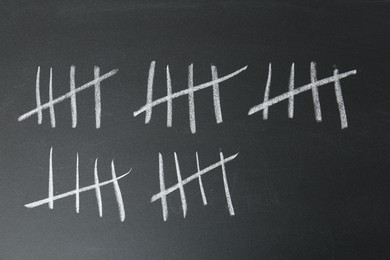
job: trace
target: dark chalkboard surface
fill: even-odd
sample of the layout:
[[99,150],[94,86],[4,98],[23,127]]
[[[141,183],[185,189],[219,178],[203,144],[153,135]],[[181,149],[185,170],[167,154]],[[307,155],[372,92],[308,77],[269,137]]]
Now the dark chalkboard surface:
[[0,259],[390,259],[390,2],[384,1],[95,1],[4,1],[0,8],[0,76],[0,206]]

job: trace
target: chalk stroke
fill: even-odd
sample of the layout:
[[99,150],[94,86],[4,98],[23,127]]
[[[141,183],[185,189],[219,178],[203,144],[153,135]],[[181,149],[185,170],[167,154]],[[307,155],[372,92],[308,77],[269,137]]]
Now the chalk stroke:
[[[148,77],[147,92],[147,104],[151,103],[153,100],[153,86],[155,70],[155,61],[152,61],[150,65],[149,73]],[[149,123],[151,119],[152,113],[152,107],[148,107],[146,110],[145,117],[145,124]]]
[[72,93],[70,97],[71,101],[71,110],[72,124],[72,128],[76,128],[77,124],[77,108],[76,97],[75,88],[76,90],[75,83],[75,66],[71,66],[70,71],[70,93]]
[[[202,199],[204,205],[207,205],[207,200],[204,189],[202,180],[202,176],[200,175],[199,174],[198,179],[199,185],[201,193]],[[198,152],[196,152],[197,169],[198,172],[202,171],[200,169],[200,165],[198,156]]]
[[[269,98],[270,87],[271,83],[272,69],[272,65],[270,62],[269,64],[268,74],[267,81],[264,96],[263,103],[268,102]],[[263,118],[264,120],[268,119],[268,107],[265,107],[263,111]]]
[[[112,160],[111,165],[111,170],[113,183],[115,194],[116,197],[119,210],[119,213],[121,222],[123,222],[125,219],[125,212],[123,199],[121,191],[119,186],[118,181],[121,177],[117,177],[116,174],[114,160]],[[130,169],[128,173],[132,170]]]
[[[96,129],[99,129],[101,125],[101,94],[100,81],[99,81],[94,84],[95,95],[95,119]],[[94,68],[94,78],[95,80],[99,78],[100,76],[100,68],[96,66]]]
[[194,94],[193,75],[193,64],[191,64],[188,69],[188,95],[189,113],[189,117],[191,133],[196,133],[196,128],[195,109]]
[[219,87],[219,83],[223,82],[239,74],[247,69],[247,65],[236,71],[220,78],[219,79],[216,66],[211,65],[212,76],[212,80],[202,84],[194,86],[193,79],[193,63],[188,68],[188,88],[172,94],[171,74],[170,76],[169,66],[166,67],[167,83],[167,94],[166,96],[153,101],[153,87],[155,67],[155,61],[152,61],[150,65],[147,87],[147,93],[146,104],[137,111],[133,112],[134,118],[145,111],[145,125],[150,122],[152,114],[152,108],[163,103],[167,102],[167,127],[172,127],[172,100],[179,97],[187,95],[188,96],[189,112],[189,118],[191,133],[196,133],[196,124],[195,111],[194,92],[211,87],[212,87],[213,91],[214,110],[217,123],[222,123],[222,115],[220,103]]
[[118,69],[114,69],[107,73],[100,76],[100,68],[95,66],[94,69],[94,80],[91,81],[81,86],[76,88],[75,77],[75,73],[76,67],[71,65],[70,70],[70,91],[67,93],[57,98],[53,99],[52,72],[52,68],[50,68],[49,95],[49,102],[43,104],[41,103],[40,88],[40,67],[38,67],[36,78],[36,108],[29,111],[18,118],[18,121],[22,121],[36,114],[38,118],[38,124],[42,124],[42,110],[49,108],[50,111],[51,125],[53,128],[56,126],[54,106],[55,105],[65,100],[70,98],[71,106],[72,128],[77,128],[77,105],[76,94],[93,86],[95,90],[95,115],[96,129],[100,128],[101,124],[101,102],[100,83],[104,80],[110,78],[118,72]]
[[[161,153],[159,153],[159,175],[160,189],[161,191],[165,191],[164,171],[163,166],[163,159]],[[161,202],[162,206],[163,216],[164,221],[166,221],[168,217],[168,211],[166,195],[165,195],[161,197]]]
[[271,63],[269,66],[268,78],[263,103],[252,107],[247,114],[252,115],[262,110],[263,110],[263,119],[268,119],[268,108],[273,105],[282,101],[288,98],[288,114],[289,118],[293,118],[294,114],[294,96],[302,93],[306,91],[312,90],[313,102],[316,122],[320,122],[322,119],[321,108],[319,100],[318,87],[325,85],[329,83],[334,83],[335,93],[340,116],[341,128],[343,129],[348,127],[347,117],[343,98],[341,90],[340,79],[348,77],[357,73],[357,70],[353,70],[339,74],[339,71],[335,68],[333,76],[319,80],[317,78],[316,63],[312,62],[310,68],[311,83],[294,89],[294,78],[295,69],[294,67],[294,62],[291,67],[289,83],[289,91],[269,100],[269,84],[271,81]]
[[[221,106],[220,102],[219,83],[214,83],[213,86],[213,98],[215,114],[217,124],[221,123],[223,122]],[[211,67],[212,80],[215,81],[219,80],[218,79],[218,74],[217,67],[213,65]]]
[[180,192],[181,201],[182,205],[183,215],[184,219],[186,217],[187,209],[187,205],[186,198],[183,185],[182,179],[180,171],[179,163],[178,160],[177,155],[178,154],[174,153],[175,163],[176,170],[178,183],[178,187]]
[[[289,86],[289,92],[293,91],[295,86],[295,65],[296,64],[292,63],[290,71]],[[289,118],[293,118],[294,114],[294,97],[293,95],[289,97],[288,110],[288,116]]]
[[197,172],[189,177],[183,180],[181,174],[178,158],[176,152],[174,155],[178,183],[174,185],[167,189],[166,190],[165,183],[164,175],[163,158],[160,152],[159,155],[159,172],[160,192],[156,194],[151,198],[151,202],[154,202],[160,199],[161,200],[162,208],[163,220],[167,222],[168,215],[167,195],[179,189],[180,193],[181,200],[183,213],[183,217],[186,218],[187,208],[187,203],[184,189],[184,185],[185,185],[198,178],[200,190],[202,195],[203,204],[207,206],[207,200],[204,191],[201,176],[221,166],[225,193],[227,204],[228,209],[231,216],[235,215],[234,208],[232,202],[228,183],[226,173],[225,164],[231,161],[237,157],[238,153],[231,156],[225,158],[222,152],[220,152],[220,161],[200,170],[198,154],[196,151]]
[[[50,72],[49,89],[49,103],[52,103],[53,101],[53,94],[52,77],[52,68],[50,68]],[[51,126],[53,129],[56,125],[55,114],[54,106],[52,104],[49,109],[50,112]]]
[[[40,88],[40,66],[38,66],[36,77],[36,104],[37,108],[41,108]],[[38,109],[37,112],[38,124],[41,124],[42,122],[42,109]]]
[[[348,126],[347,116],[342,93],[341,86],[339,79],[336,79],[335,82],[335,93],[339,111],[341,124],[341,128],[347,128]],[[334,72],[334,77],[337,78],[337,77],[339,74],[339,73],[338,69],[335,69]]]
[[222,171],[223,181],[224,185],[225,193],[226,198],[229,211],[229,212],[231,216],[235,215],[234,209],[232,204],[230,192],[227,180],[225,165],[225,160],[222,152],[220,152],[220,160]]
[[77,152],[76,165],[76,178],[75,199],[76,199],[75,204],[76,212],[79,213],[80,201],[80,196],[79,179],[79,155]]
[[[317,122],[321,122],[322,121],[322,117],[321,108],[318,90],[318,86],[314,85],[311,90],[312,90],[312,94],[313,104],[314,106],[315,118]],[[315,62],[311,62],[310,67],[311,83],[313,83],[317,82],[317,70],[316,68],[317,66]]]
[[94,174],[95,190],[97,205],[98,205],[99,215],[101,217],[103,216],[103,212],[102,201],[100,188],[99,183],[99,179],[98,175],[97,166],[98,159],[96,158],[94,166]]
[[53,186],[53,170],[52,153],[53,149],[51,147],[50,152],[49,169],[49,176],[48,193],[48,200],[49,198],[48,204],[50,209],[53,209],[54,205],[54,201],[53,197],[54,191]]
[[76,212],[79,213],[79,208],[80,204],[79,199],[80,193],[85,192],[91,190],[95,190],[99,213],[99,217],[103,217],[103,208],[101,194],[101,187],[105,186],[112,183],[113,185],[118,207],[119,214],[121,223],[125,220],[125,212],[123,200],[121,191],[119,186],[118,181],[129,174],[132,169],[117,178],[116,174],[114,160],[111,161],[111,171],[112,179],[106,181],[100,182],[98,175],[97,164],[99,158],[96,158],[94,166],[94,184],[80,188],[79,185],[79,156],[77,152],[76,165],[76,187],[75,189],[58,195],[54,195],[53,178],[53,148],[50,149],[49,168],[49,175],[48,194],[47,198],[32,202],[25,205],[24,206],[28,208],[34,208],[48,203],[50,209],[53,209],[54,205],[54,201],[75,195],[75,204]]
[[170,73],[169,66],[166,67],[167,86],[167,97],[171,97],[167,100],[167,127],[172,127],[172,97],[171,99],[172,93],[172,86]]

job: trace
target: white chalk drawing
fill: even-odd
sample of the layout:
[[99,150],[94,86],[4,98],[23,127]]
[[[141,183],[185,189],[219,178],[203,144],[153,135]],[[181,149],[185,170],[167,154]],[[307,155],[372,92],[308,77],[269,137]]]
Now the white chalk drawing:
[[200,166],[199,159],[197,151],[196,153],[197,172],[192,175],[188,178],[182,179],[178,158],[176,153],[174,153],[175,164],[178,183],[166,189],[165,185],[164,174],[163,158],[160,152],[159,155],[159,170],[160,192],[156,194],[151,198],[151,202],[154,202],[160,199],[161,200],[162,208],[163,220],[167,222],[168,214],[167,195],[179,189],[182,207],[183,215],[185,219],[187,212],[187,204],[186,197],[184,189],[184,185],[185,185],[196,179],[198,179],[200,189],[202,197],[203,204],[207,206],[207,201],[203,186],[202,177],[205,174],[221,166],[224,187],[228,210],[230,215],[234,217],[235,213],[231,198],[229,187],[226,174],[225,164],[231,161],[237,157],[238,153],[231,156],[225,158],[222,152],[220,152],[220,161],[200,170]]
[[118,181],[129,174],[131,171],[131,169],[127,172],[117,177],[116,173],[115,168],[114,160],[111,161],[111,173],[112,179],[105,181],[101,182],[99,181],[98,172],[97,168],[98,158],[96,158],[94,166],[94,184],[80,188],[79,185],[79,156],[77,152],[76,165],[76,187],[75,189],[58,195],[54,195],[53,172],[53,148],[50,149],[49,168],[48,197],[43,199],[26,204],[25,207],[30,208],[34,208],[48,203],[49,208],[52,209],[54,208],[54,201],[75,195],[75,208],[77,213],[79,213],[80,207],[80,193],[91,190],[95,190],[98,207],[99,215],[101,218],[103,215],[103,208],[102,203],[101,192],[100,188],[109,184],[113,184],[115,194],[118,206],[120,220],[122,223],[125,219],[125,210],[121,190],[119,186]]
[[187,95],[188,96],[190,129],[192,134],[196,133],[195,103],[194,98],[194,92],[211,87],[212,87],[213,91],[214,110],[215,114],[216,122],[219,123],[223,122],[220,100],[219,87],[219,83],[223,82],[239,74],[243,71],[247,69],[247,66],[225,76],[219,78],[216,66],[211,65],[211,70],[212,80],[202,84],[194,86],[193,79],[193,63],[188,68],[188,88],[184,90],[172,93],[172,86],[169,66],[166,67],[167,89],[167,94],[166,96],[153,101],[153,89],[156,61],[152,61],[150,65],[147,87],[147,91],[146,104],[138,110],[133,113],[134,118],[145,111],[145,125],[150,122],[152,114],[152,108],[163,103],[167,102],[167,127],[172,127],[172,100],[179,97]]
[[111,71],[103,75],[100,75],[100,68],[96,66],[94,68],[94,80],[91,81],[81,86],[76,88],[75,79],[75,73],[76,67],[71,65],[70,70],[70,91],[67,93],[57,98],[53,99],[53,83],[52,85],[53,77],[52,68],[50,68],[49,93],[49,102],[41,105],[40,82],[40,66],[37,70],[36,81],[36,108],[22,115],[18,119],[18,121],[22,121],[36,114],[38,118],[38,124],[42,124],[42,110],[49,108],[50,114],[51,123],[51,127],[56,127],[55,112],[54,105],[63,101],[70,98],[71,104],[71,109],[72,127],[75,128],[77,127],[77,109],[76,94],[93,86],[94,86],[95,106],[95,126],[98,130],[101,125],[101,100],[100,83],[104,80],[111,77],[117,73],[118,69],[111,70]]
[[269,107],[286,99],[288,99],[288,117],[293,119],[294,113],[294,96],[302,93],[311,89],[312,94],[315,118],[317,122],[322,122],[322,116],[319,96],[318,87],[325,85],[329,83],[334,83],[335,94],[340,116],[341,129],[347,128],[348,124],[345,106],[341,89],[340,79],[356,74],[357,70],[353,70],[339,74],[338,69],[334,69],[334,73],[333,76],[319,80],[317,78],[316,62],[311,62],[310,69],[310,73],[311,83],[302,86],[294,89],[294,77],[295,71],[294,62],[291,66],[289,84],[289,91],[274,98],[269,99],[270,88],[271,84],[272,68],[271,63],[269,64],[268,75],[264,96],[263,103],[252,107],[249,111],[248,115],[254,114],[262,110],[263,112],[263,119],[268,120],[268,111]]

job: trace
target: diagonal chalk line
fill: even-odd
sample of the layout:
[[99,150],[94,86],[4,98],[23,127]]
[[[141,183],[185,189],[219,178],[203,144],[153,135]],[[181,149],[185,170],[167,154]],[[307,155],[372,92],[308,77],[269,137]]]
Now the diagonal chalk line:
[[146,111],[149,116],[148,111],[151,111],[151,108],[165,102],[169,102],[173,99],[182,96],[204,89],[222,82],[227,80],[233,77],[246,70],[248,66],[245,66],[238,70],[223,77],[189,88],[183,90],[167,96],[157,99],[152,102],[149,98],[147,104],[142,107],[138,110],[133,113],[134,118],[135,117],[142,113]]
[[288,99],[296,95],[314,88],[325,85],[329,83],[336,82],[338,82],[340,79],[345,78],[351,75],[355,75],[357,72],[357,70],[352,70],[347,72],[329,77],[318,81],[307,84],[280,95],[260,104],[253,107],[249,110],[248,115],[251,115],[255,113],[265,109],[272,105],[273,105],[286,99]]
[[87,191],[99,188],[103,186],[107,185],[111,183],[117,183],[117,181],[128,175],[132,170],[131,168],[129,171],[118,177],[116,177],[110,180],[105,181],[100,183],[94,184],[78,189],[77,189],[64,193],[40,200],[24,205],[25,207],[30,208],[34,208],[41,205],[57,200],[70,196],[78,194]]
[[[83,85],[82,86],[70,91],[67,93],[53,100],[42,105],[40,105],[40,98],[36,108],[22,115],[18,118],[18,122],[26,119],[37,113],[38,113],[38,117],[40,120],[41,116],[41,110],[49,108],[56,104],[61,102],[69,98],[71,98],[75,96],[75,94],[91,87],[97,85],[102,81],[114,75],[118,72],[118,69],[115,69]],[[39,80],[37,80],[37,85],[39,84]],[[37,73],[38,74],[39,73],[39,69]]]
[[156,200],[164,198],[169,194],[174,191],[180,188],[193,180],[197,179],[204,174],[207,173],[212,170],[217,168],[230,161],[231,161],[237,157],[239,153],[237,153],[233,155],[207,167],[200,171],[183,180],[179,183],[176,184],[165,190],[165,189],[159,193],[155,194],[151,199],[151,202],[155,202]]

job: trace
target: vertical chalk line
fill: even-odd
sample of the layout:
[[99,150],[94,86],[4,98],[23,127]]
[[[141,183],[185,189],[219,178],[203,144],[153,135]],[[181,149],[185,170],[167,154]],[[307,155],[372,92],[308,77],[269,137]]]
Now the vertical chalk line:
[[55,128],[56,124],[55,115],[54,105],[52,104],[53,100],[53,93],[52,72],[52,68],[50,68],[50,72],[49,87],[49,103],[51,103],[51,105],[49,109],[50,113],[51,125],[52,128]]
[[[263,103],[264,103],[268,102],[269,98],[270,88],[271,83],[272,69],[272,65],[273,64],[269,63],[268,74],[266,86],[264,94],[264,98]],[[269,110],[268,106],[264,108],[263,113],[263,119],[266,120],[268,119],[268,110]]]
[[94,78],[96,82],[94,87],[95,99],[95,121],[96,129],[99,129],[101,125],[101,94],[100,81],[96,80],[100,77],[100,68],[96,66],[94,68]]
[[79,155],[77,152],[76,163],[76,178],[75,199],[75,204],[76,212],[79,213],[80,201],[80,197],[79,180]]
[[219,85],[217,81],[218,77],[217,67],[213,65],[211,67],[212,81],[216,82],[213,85],[213,94],[214,110],[216,119],[216,123],[218,124],[223,122],[221,107],[220,100]]
[[195,109],[194,94],[193,75],[193,64],[191,64],[188,68],[188,92],[189,112],[189,117],[191,133],[194,134],[196,133],[196,128]]
[[183,185],[182,178],[180,170],[179,162],[178,161],[177,154],[175,153],[174,152],[176,170],[178,182],[178,187],[180,191],[181,202],[182,204],[183,215],[184,219],[186,217],[187,209],[187,205],[186,198]]
[[[165,192],[165,184],[164,175],[163,158],[160,152],[159,155],[159,176],[160,188],[160,192]],[[167,221],[168,216],[168,212],[167,199],[165,193],[162,197],[161,195],[161,200],[163,216],[163,220],[166,221]]]
[[334,77],[336,77],[334,84],[336,99],[338,106],[340,116],[341,128],[343,129],[348,127],[348,123],[347,118],[346,111],[343,98],[340,81],[339,81],[338,77],[339,73],[338,69],[335,69],[334,72]]
[[167,87],[167,99],[167,127],[171,127],[172,125],[172,86],[170,72],[168,64],[166,68]]
[[71,108],[72,124],[72,128],[76,128],[77,124],[77,108],[76,99],[76,95],[75,88],[76,90],[75,83],[75,66],[72,65],[70,69],[70,93],[72,93],[70,99],[71,97]]
[[[289,92],[291,92],[294,90],[295,80],[295,65],[296,64],[292,63],[290,71],[289,86]],[[288,116],[289,118],[293,118],[294,116],[294,97],[293,95],[289,97],[288,104]]]
[[99,212],[99,216],[102,217],[103,213],[102,204],[101,192],[100,190],[99,179],[98,175],[97,166],[98,158],[96,158],[94,168],[94,176],[95,190],[98,207]]
[[42,122],[42,111],[41,106],[40,89],[40,66],[38,66],[36,77],[36,105],[38,110],[37,112],[38,124],[41,124]]
[[[317,122],[321,122],[322,121],[321,108],[320,104],[318,88],[317,86],[313,86],[312,89],[312,94],[314,109],[315,114],[315,118]],[[310,70],[311,82],[313,85],[316,81],[317,83],[317,71],[316,66],[317,66],[315,62],[311,62],[310,66]]]
[[[201,193],[203,204],[203,205],[207,205],[207,200],[204,189],[202,180],[202,176],[200,174],[198,177],[199,185]],[[197,173],[198,172],[202,171],[200,169],[200,165],[198,156],[198,152],[196,152],[197,169]]]
[[231,199],[231,197],[227,180],[225,165],[225,160],[222,152],[220,152],[220,159],[222,171],[223,180],[225,192],[227,203],[230,215],[232,216],[235,215],[234,209],[233,206]]
[[53,209],[54,203],[53,197],[54,193],[53,182],[53,164],[52,153],[53,149],[52,146],[50,150],[49,167],[49,177],[48,194],[48,198],[49,200],[48,205],[50,209]]
[[[147,88],[147,96],[146,105],[150,105],[153,101],[153,87],[155,68],[155,61],[152,61],[150,65],[148,77]],[[149,123],[151,119],[152,113],[152,108],[151,106],[146,110],[145,117],[145,124]]]
[[120,220],[122,223],[125,219],[125,212],[123,199],[122,195],[118,182],[115,169],[114,160],[112,160],[111,165],[112,180],[114,180],[113,183],[115,194],[117,201],[120,219]]

